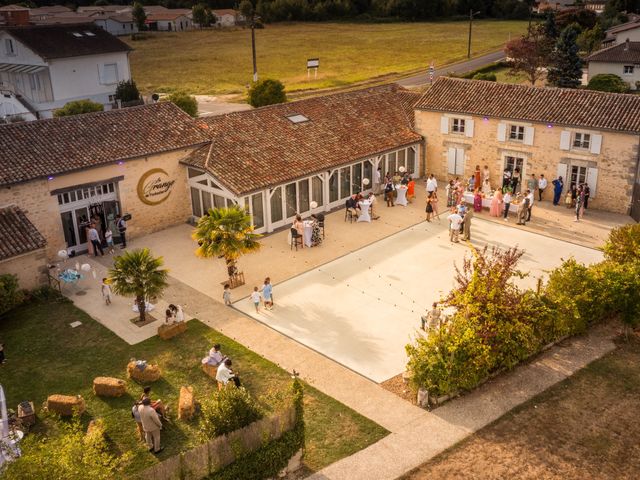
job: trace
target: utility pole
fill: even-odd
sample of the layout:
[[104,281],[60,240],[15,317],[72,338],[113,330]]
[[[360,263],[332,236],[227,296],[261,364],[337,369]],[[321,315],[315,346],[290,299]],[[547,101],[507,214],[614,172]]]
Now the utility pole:
[[253,81],[256,82],[258,81],[257,63],[256,59],[256,55],[255,32],[255,14],[252,15],[251,26],[252,46],[253,68]]
[[468,51],[467,56],[470,60],[471,56],[471,48],[472,28],[472,24],[473,18],[474,16],[479,14],[480,12],[481,11],[473,12],[473,9],[470,9],[469,16],[469,24],[468,45]]

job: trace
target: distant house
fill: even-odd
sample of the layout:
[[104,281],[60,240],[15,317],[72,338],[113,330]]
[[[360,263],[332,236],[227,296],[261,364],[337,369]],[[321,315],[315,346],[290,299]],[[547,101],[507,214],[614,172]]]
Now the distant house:
[[574,8],[575,4],[575,0],[543,0],[538,3],[537,9],[537,13],[543,13],[548,10],[561,11],[569,9]]
[[0,114],[6,116],[19,115],[28,120],[39,118],[50,118],[55,110],[74,100],[87,99],[101,103],[108,109],[113,104],[116,87],[119,81],[130,79],[129,58],[130,47],[109,33],[93,24],[74,25],[30,25],[15,27],[0,27],[0,88],[3,94],[0,98]]
[[185,9],[167,9],[165,10],[147,12],[146,24],[150,30],[165,31],[183,31],[193,29],[193,23],[191,19],[191,10]]
[[245,17],[240,14],[240,12],[232,9],[220,9],[216,10],[212,10],[212,12],[216,18],[215,27],[232,27],[245,21]]
[[624,43],[605,48],[594,53],[587,58],[588,64],[588,79],[599,74],[614,74],[620,77],[629,84],[631,88],[637,90],[640,83],[640,41],[628,41],[627,39]]
[[594,12],[598,15],[602,13],[603,12],[606,5],[606,1],[604,0],[589,0],[584,4],[585,8],[585,9],[590,10]]
[[111,5],[97,6],[81,6],[77,8],[77,12],[83,15],[90,16],[121,13],[128,12],[132,11],[132,7],[127,5]]
[[110,13],[95,15],[91,17],[96,25],[113,35],[119,36],[124,35],[128,35],[139,32],[137,26],[133,19],[131,12],[125,12],[123,13]]
[[53,6],[44,6],[42,7],[29,9],[29,15],[32,20],[43,20],[49,17],[58,15],[63,14],[68,14],[73,13],[73,10],[64,6],[57,5]]
[[81,24],[85,23],[89,24],[93,22],[92,16],[91,17],[73,12],[68,12],[52,15],[44,15],[39,17],[39,19],[35,19],[31,17],[30,23],[34,25],[66,25]]
[[8,26],[24,24],[29,22],[29,10],[25,7],[17,5],[8,5],[6,6],[0,7],[0,26]]
[[629,16],[630,21],[610,28],[605,32],[605,38],[602,43],[602,47],[606,47],[623,43],[628,39],[631,41],[640,41],[640,16],[635,15],[633,16]]

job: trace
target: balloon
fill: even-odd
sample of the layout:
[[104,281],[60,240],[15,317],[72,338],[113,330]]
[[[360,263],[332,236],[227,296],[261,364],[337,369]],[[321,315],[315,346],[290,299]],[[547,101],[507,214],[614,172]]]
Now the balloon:
[[63,259],[67,259],[68,258],[68,254],[67,250],[59,250],[57,254],[59,258]]
[[86,263],[81,265],[81,270],[87,272],[91,270],[91,265]]
[[317,208],[318,206],[317,202],[313,201],[310,203],[310,207],[313,209]]
[[404,171],[406,170],[404,166],[400,166],[398,170],[402,173],[402,172],[406,172]]
[[370,181],[368,178],[364,178],[362,182],[364,183],[362,184],[366,186],[369,185]]

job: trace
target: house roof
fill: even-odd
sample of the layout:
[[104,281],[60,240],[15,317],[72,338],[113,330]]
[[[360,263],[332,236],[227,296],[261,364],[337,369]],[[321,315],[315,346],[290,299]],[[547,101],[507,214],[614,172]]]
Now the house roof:
[[640,97],[635,95],[609,93],[580,89],[543,88],[478,80],[469,80],[446,77],[439,77],[417,102],[416,109],[465,114],[573,126],[612,130],[635,133],[640,133]]
[[231,9],[216,9],[211,11],[218,16],[226,15],[230,15],[235,17],[237,13],[235,10]]
[[4,260],[42,248],[46,245],[46,241],[42,235],[30,221],[22,210],[14,205],[11,205],[0,208],[0,261]]
[[80,15],[73,12],[71,12],[64,14],[46,15],[38,16],[37,18],[32,16],[30,20],[34,25],[76,25],[76,26],[93,23],[94,19],[91,17]]
[[64,13],[68,13],[73,11],[68,7],[57,5],[52,6],[44,6],[36,8],[29,9],[31,15],[51,14]]
[[73,116],[4,125],[0,125],[0,185],[7,185],[66,173],[92,167],[209,143],[207,130],[169,101],[156,104]]
[[12,4],[10,5],[2,6],[0,7],[0,11],[20,11],[29,10],[29,9],[23,6]]
[[[201,122],[209,127],[212,144],[198,149],[184,159],[184,163],[206,170],[228,189],[239,196],[372,156],[398,147],[420,142],[423,138],[412,129],[410,119],[413,115],[412,103],[420,97],[396,85],[388,85],[363,90],[318,97],[219,116],[203,118]],[[301,114],[309,120],[295,124],[286,117]]]
[[94,16],[90,17],[94,20],[105,20],[109,19],[121,23],[129,23],[133,22],[133,16],[131,12],[124,12],[116,13],[106,12],[108,13],[92,15]]
[[[96,25],[90,24],[80,25],[35,25],[16,27],[4,27],[2,28],[37,54],[46,59],[64,58],[118,52],[127,52],[132,49],[125,43]],[[80,38],[73,33],[81,34]],[[85,35],[87,31],[93,35]],[[56,20],[54,16],[51,20]]]
[[587,57],[587,62],[629,63],[636,64],[640,63],[640,42],[623,42],[623,43],[599,50]]
[[78,12],[88,13],[101,12],[117,12],[125,10],[132,7],[125,5],[105,5],[103,6],[81,6],[77,8]]
[[147,14],[147,22],[165,21],[174,20],[182,16],[186,16],[190,13],[182,9],[178,10],[158,11],[152,11]]

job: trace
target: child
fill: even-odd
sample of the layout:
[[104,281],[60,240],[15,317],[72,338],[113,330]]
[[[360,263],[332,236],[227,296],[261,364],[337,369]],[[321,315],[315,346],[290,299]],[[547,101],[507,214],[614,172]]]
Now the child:
[[231,294],[230,285],[225,283],[224,287],[223,296],[224,304],[228,306],[231,306]]
[[253,288],[255,289],[254,290],[251,295],[251,299],[254,304],[256,312],[257,313],[259,313],[259,308],[261,297],[261,295],[257,286]]
[[503,197],[504,209],[504,214],[503,212],[504,220],[504,221],[508,221],[508,215],[512,198],[510,191],[507,190]]
[[107,247],[109,251],[109,253],[113,254],[114,252],[114,247],[113,236],[112,231],[108,227],[104,234],[107,243]]
[[101,287],[102,295],[105,300],[106,305],[110,305],[112,303],[111,300],[111,288],[107,281],[109,280],[107,278],[103,278]]

